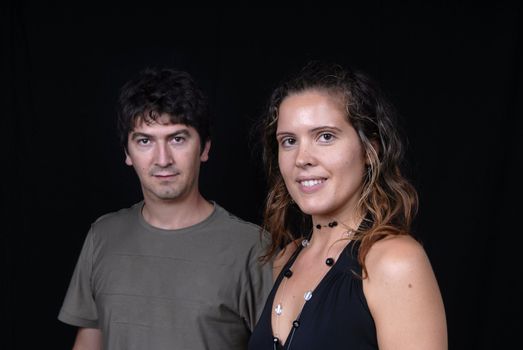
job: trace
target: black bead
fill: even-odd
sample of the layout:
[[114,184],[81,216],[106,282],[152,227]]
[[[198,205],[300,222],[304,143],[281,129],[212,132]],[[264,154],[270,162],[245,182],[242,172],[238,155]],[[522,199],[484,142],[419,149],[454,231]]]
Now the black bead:
[[334,263],[334,259],[332,258],[327,258],[325,262],[327,266],[332,266]]
[[293,272],[289,269],[288,269],[284,272],[284,276],[288,278],[290,278],[292,276]]
[[298,320],[294,320],[296,321],[293,321],[293,326],[294,328],[298,328],[300,326],[300,322]]
[[338,225],[337,221],[333,221],[332,223],[332,227],[336,227]]
[[317,224],[316,227],[317,229],[321,229],[322,226],[319,224]]

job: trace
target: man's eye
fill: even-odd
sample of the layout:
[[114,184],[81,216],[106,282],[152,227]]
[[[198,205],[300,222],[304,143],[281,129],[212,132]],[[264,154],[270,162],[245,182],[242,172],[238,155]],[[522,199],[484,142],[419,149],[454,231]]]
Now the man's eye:
[[186,138],[179,136],[175,136],[177,137],[173,137],[173,141],[176,143],[180,143],[186,140],[184,139]]
[[142,138],[144,139],[138,139],[137,142],[138,144],[142,145],[146,145],[151,142],[150,141],[149,139]]

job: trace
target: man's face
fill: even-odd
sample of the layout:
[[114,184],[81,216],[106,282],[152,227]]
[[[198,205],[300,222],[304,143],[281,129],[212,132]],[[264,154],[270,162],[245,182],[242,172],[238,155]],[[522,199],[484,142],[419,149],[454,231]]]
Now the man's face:
[[199,195],[198,182],[200,163],[207,160],[211,141],[206,142],[202,152],[199,134],[193,127],[182,124],[171,124],[167,115],[163,115],[157,121],[148,124],[139,119],[133,130],[128,135],[126,158],[125,162],[128,166],[133,166],[140,180],[144,198],[149,201],[184,201]]

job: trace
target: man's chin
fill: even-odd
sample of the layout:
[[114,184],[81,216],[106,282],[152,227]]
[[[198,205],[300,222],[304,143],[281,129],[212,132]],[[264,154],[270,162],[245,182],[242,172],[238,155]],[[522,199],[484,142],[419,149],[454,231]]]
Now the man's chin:
[[169,190],[167,191],[156,192],[156,197],[161,200],[168,201],[175,201],[180,199],[181,195],[182,194],[178,191]]

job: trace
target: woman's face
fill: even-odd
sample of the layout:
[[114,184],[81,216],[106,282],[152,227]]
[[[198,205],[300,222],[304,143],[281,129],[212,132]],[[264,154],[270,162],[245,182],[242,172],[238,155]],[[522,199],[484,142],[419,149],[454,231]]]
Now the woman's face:
[[314,221],[325,220],[349,220],[353,217],[355,208],[361,194],[365,168],[365,152],[356,131],[347,120],[343,104],[326,92],[311,90],[288,96],[280,105],[276,136],[278,144],[278,155],[279,167],[287,188],[291,196],[303,212],[313,216]]

